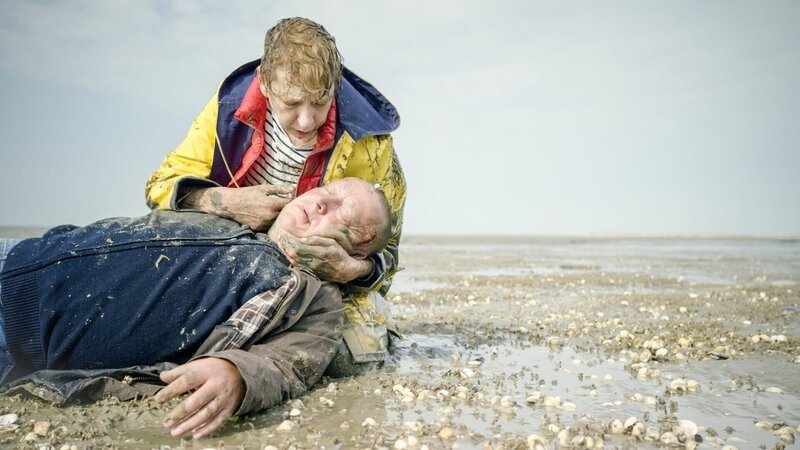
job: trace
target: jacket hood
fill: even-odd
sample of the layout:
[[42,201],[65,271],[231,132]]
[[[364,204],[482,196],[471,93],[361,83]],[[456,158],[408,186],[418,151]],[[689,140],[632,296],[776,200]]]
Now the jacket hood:
[[355,141],[371,135],[389,134],[398,128],[400,124],[400,117],[395,107],[372,85],[358,76],[347,68],[343,66],[343,75],[340,88],[336,95],[337,105],[339,109],[339,122],[344,130],[348,132]]

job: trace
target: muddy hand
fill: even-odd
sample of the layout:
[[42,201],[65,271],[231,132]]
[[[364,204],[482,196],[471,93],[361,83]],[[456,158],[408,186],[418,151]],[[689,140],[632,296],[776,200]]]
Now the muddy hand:
[[192,390],[196,390],[185,399],[167,415],[164,426],[169,429],[170,434],[175,437],[191,432],[195,440],[206,436],[221,427],[226,419],[232,416],[239,407],[245,395],[245,384],[236,366],[225,360],[211,357],[193,361],[161,374],[161,380],[169,384],[156,395],[156,400],[162,404],[179,395]]
[[340,283],[346,283],[371,273],[373,261],[366,259],[354,259],[344,250],[336,240],[330,238],[318,237],[298,238],[287,233],[282,238],[280,244],[287,258],[295,266],[310,271],[322,280]]
[[291,199],[279,197],[278,195],[289,195],[294,192],[294,188],[290,186],[259,185],[239,188],[228,188],[222,187],[202,189],[191,193],[181,204],[181,208],[193,208],[211,214],[230,219],[247,226],[256,231],[266,230],[274,221],[280,211]]

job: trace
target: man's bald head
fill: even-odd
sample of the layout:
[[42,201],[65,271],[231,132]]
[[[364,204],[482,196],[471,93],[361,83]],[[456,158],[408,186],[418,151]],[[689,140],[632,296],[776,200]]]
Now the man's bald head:
[[383,250],[388,242],[392,228],[390,208],[385,195],[379,187],[357,178],[344,178],[307,192],[295,199],[284,207],[270,230],[271,237],[284,231],[299,237],[319,236],[335,239],[353,258],[363,258]]

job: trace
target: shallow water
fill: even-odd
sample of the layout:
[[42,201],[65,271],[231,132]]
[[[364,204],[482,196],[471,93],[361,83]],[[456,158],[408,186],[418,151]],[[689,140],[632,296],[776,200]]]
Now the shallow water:
[[[26,425],[11,439],[0,443],[19,443],[31,420],[49,420],[67,430],[56,443],[135,448],[215,448],[262,448],[268,444],[284,448],[408,448],[416,441],[416,448],[523,448],[530,434],[543,435],[549,447],[561,445],[549,424],[604,443],[606,448],[668,448],[657,439],[679,419],[689,419],[698,425],[699,448],[718,448],[725,443],[742,449],[787,444],[769,429],[756,428],[755,422],[786,423],[797,438],[800,420],[800,364],[794,362],[800,355],[800,241],[790,240],[551,238],[409,238],[401,245],[403,270],[396,275],[390,296],[396,321],[405,334],[384,368],[352,379],[327,380],[296,402],[230,424],[214,437],[196,443],[167,437],[159,426],[165,410],[149,404],[107,404],[57,408],[0,398],[0,413],[16,411]],[[652,430],[656,439],[609,433],[605,425],[612,419],[625,420],[633,416]],[[534,391],[574,404],[574,409],[525,402]],[[681,377],[699,382],[699,392],[674,393],[668,388],[672,380]],[[663,360],[634,361],[656,340],[667,351]],[[279,432],[276,427],[289,418],[300,427],[295,431]],[[768,341],[753,343],[752,336],[765,334]],[[659,371],[655,376],[639,376],[639,370]],[[302,411],[299,417],[288,417],[294,407]],[[781,388],[781,393],[766,393],[768,387]],[[326,407],[321,397],[334,401]]]

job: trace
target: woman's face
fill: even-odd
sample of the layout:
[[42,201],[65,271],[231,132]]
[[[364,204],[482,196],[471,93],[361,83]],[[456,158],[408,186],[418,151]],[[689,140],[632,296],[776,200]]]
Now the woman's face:
[[261,90],[267,99],[272,110],[294,146],[304,148],[312,147],[317,143],[318,129],[325,123],[333,98],[333,88],[331,88],[327,95],[320,99],[317,95],[306,92],[301,87],[287,81],[287,69],[279,68],[273,72],[273,78],[268,86],[261,85]]

